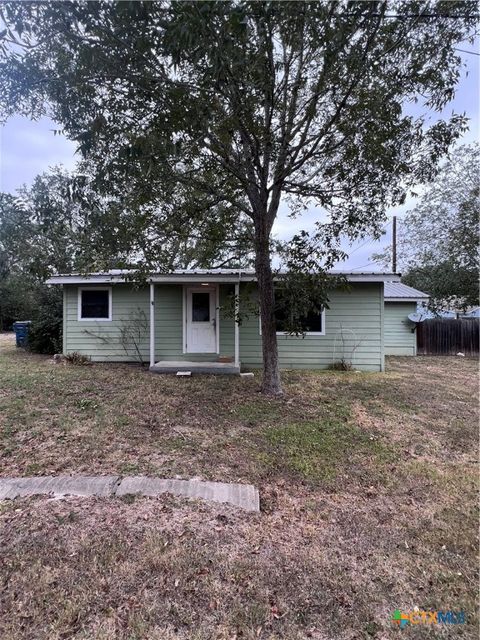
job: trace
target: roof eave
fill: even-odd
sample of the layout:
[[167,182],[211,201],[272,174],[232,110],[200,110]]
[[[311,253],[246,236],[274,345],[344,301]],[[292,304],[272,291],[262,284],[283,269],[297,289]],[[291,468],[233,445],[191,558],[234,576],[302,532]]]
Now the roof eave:
[[[220,283],[253,282],[257,279],[254,274],[240,273],[235,275],[231,274],[164,274],[154,275],[146,279],[146,283],[153,283],[157,284],[168,283],[175,283],[184,284],[193,282]],[[87,276],[71,275],[63,275],[53,276],[46,280],[46,284],[54,285],[105,284],[110,284],[136,282],[134,278],[129,278],[122,275],[92,274]],[[335,273],[331,275],[343,275],[348,282],[354,283],[358,282],[371,283],[382,283],[388,280],[391,281],[392,277],[398,277],[398,282],[401,277],[390,274],[373,273],[369,274]]]
[[[189,283],[194,282],[217,283],[236,283],[240,279],[242,282],[253,281],[257,278],[245,274],[234,276],[230,274],[219,274],[215,275],[207,274],[193,274],[189,275],[181,274],[166,274],[164,275],[156,275],[146,278],[145,282],[157,284],[166,283]],[[94,274],[85,276],[71,276],[65,275],[53,276],[46,280],[46,284],[57,285],[62,285],[69,284],[73,285],[80,284],[111,284],[132,283],[136,282],[135,278],[129,278],[119,275],[99,275]]]
[[[240,281],[249,282],[258,280],[253,269],[223,270],[200,270],[180,270],[168,273],[155,273],[150,276],[136,279],[134,270],[113,270],[108,272],[59,274],[46,279],[46,283],[52,285],[105,284],[143,282],[152,283],[189,283],[194,282],[217,283],[235,283]],[[349,282],[366,282],[370,283],[379,282],[400,282],[400,274],[380,272],[360,272],[332,270],[329,275],[343,277]],[[273,276],[278,279],[287,272],[282,271]]]
[[429,300],[429,296],[417,296],[415,297],[385,297],[384,300],[386,302],[417,302]]

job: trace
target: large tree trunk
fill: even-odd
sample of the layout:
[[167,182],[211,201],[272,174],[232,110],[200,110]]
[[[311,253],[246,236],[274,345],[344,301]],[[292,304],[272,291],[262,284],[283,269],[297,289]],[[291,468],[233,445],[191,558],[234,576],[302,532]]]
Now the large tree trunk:
[[262,392],[271,395],[282,395],[282,390],[278,362],[278,354],[274,305],[274,284],[270,258],[270,251],[268,234],[257,231],[256,236],[256,255],[255,262],[258,285],[262,339],[263,373]]

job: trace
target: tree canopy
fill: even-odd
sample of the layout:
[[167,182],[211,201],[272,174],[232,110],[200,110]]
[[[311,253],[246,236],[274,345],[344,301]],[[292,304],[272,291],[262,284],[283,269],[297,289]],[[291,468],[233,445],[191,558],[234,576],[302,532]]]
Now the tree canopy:
[[[62,125],[69,138],[76,140],[92,172],[94,189],[121,199],[131,213],[125,224],[148,241],[152,217],[144,212],[163,211],[162,223],[170,235],[188,236],[188,230],[198,227],[221,238],[226,218],[235,230],[247,219],[257,275],[262,332],[264,372],[263,390],[270,393],[281,393],[274,316],[274,280],[271,258],[271,234],[281,200],[286,200],[294,217],[313,204],[328,211],[327,225],[318,224],[315,232],[296,234],[284,259],[293,273],[305,274],[305,258],[319,275],[338,258],[340,234],[354,239],[366,233],[378,234],[388,206],[403,202],[408,189],[431,178],[439,159],[466,127],[465,117],[453,114],[449,120],[427,124],[428,112],[441,109],[453,95],[462,60],[454,48],[472,35],[477,19],[477,2],[391,2],[3,2],[2,9],[6,27],[0,71],[0,112],[6,117],[15,111],[33,116],[47,114]],[[406,106],[420,99],[425,115],[411,115]],[[161,258],[161,247],[151,244],[151,249]]]
[[[433,310],[452,308],[465,309],[479,303],[479,270],[480,266],[479,247],[480,187],[480,144],[458,146],[442,165],[436,178],[425,188],[416,205],[400,220],[397,243],[397,259],[404,282],[430,294],[430,305]],[[391,246],[376,258],[384,264],[390,263]]]

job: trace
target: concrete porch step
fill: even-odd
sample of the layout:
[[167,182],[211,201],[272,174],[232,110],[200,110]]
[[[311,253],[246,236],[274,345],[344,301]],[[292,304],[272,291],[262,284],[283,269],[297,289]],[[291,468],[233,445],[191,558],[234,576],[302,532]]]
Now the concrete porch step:
[[189,371],[193,374],[228,375],[240,375],[240,366],[235,366],[235,363],[215,362],[181,361],[169,361],[163,360],[150,367],[150,371],[156,373],[170,373],[175,374],[178,372],[184,372]]

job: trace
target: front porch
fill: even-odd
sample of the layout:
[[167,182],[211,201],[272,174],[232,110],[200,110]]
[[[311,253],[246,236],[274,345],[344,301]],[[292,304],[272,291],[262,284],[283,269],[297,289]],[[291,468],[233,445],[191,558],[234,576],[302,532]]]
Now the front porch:
[[167,373],[176,374],[179,372],[190,372],[194,374],[227,375],[240,375],[240,365],[233,362],[221,362],[177,361],[172,361],[162,360],[149,367],[151,372],[164,374]]
[[[240,375],[239,304],[239,279],[219,282],[215,279],[202,278],[206,282],[192,282],[191,277],[175,286],[150,282],[150,316],[149,321],[150,371],[157,373],[183,373],[219,375]],[[234,309],[227,312],[233,296]]]

